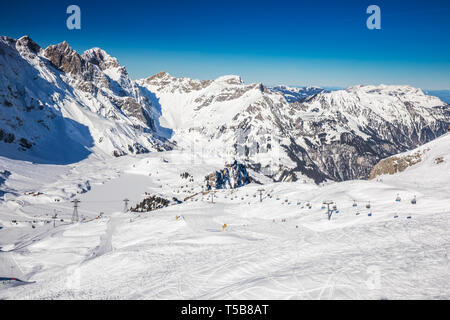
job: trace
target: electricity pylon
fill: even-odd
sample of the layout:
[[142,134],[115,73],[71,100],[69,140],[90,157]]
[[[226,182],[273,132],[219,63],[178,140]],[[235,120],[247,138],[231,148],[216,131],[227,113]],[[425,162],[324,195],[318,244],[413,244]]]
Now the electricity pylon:
[[265,190],[266,189],[261,189],[263,188],[259,189],[256,191],[260,192],[260,202],[262,202],[262,194]]
[[72,217],[72,223],[78,222],[79,221],[78,210],[78,205],[81,201],[77,199],[74,200],[70,202],[74,203],[74,209]]

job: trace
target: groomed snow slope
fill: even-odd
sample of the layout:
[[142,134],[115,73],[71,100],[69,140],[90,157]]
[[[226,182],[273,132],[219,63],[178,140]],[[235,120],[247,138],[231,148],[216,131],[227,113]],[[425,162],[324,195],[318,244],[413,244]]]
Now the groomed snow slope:
[[[61,188],[64,180],[69,185],[77,171],[93,181],[91,190],[79,196],[81,200],[80,215],[86,218],[85,222],[72,225],[58,222],[56,228],[45,223],[32,230],[26,219],[49,219],[44,215],[59,207],[61,218],[70,219],[71,203],[51,203],[46,198],[8,195],[9,201],[0,206],[3,228],[0,232],[1,259],[37,283],[0,289],[0,299],[111,299],[332,299],[450,299],[450,286],[448,253],[450,248],[449,229],[450,200],[448,194],[450,152],[448,148],[450,136],[446,135],[425,146],[429,150],[421,163],[397,175],[381,177],[374,181],[352,181],[319,186],[301,183],[266,184],[263,202],[259,202],[258,190],[262,186],[252,184],[240,189],[217,192],[212,204],[210,195],[198,195],[185,203],[150,213],[122,213],[124,197],[129,197],[134,205],[147,192],[168,197],[190,195],[200,190],[204,175],[223,166],[223,158],[202,160],[200,155],[185,154],[177,151],[119,158],[107,164],[88,159],[79,164],[70,173],[56,172],[60,184],[53,184],[55,189]],[[13,173],[4,183],[11,188],[20,189],[20,178],[3,158],[3,165]],[[330,222],[322,206],[323,199],[337,202],[339,213],[334,213]],[[100,173],[99,166],[119,177],[108,182]],[[11,212],[22,213],[20,225],[11,226]],[[48,172],[47,180],[51,180],[54,167],[33,166]],[[195,177],[191,184],[179,176],[186,171]],[[433,161],[438,155],[446,160],[438,165]],[[410,203],[415,194],[418,202],[415,206]],[[100,210],[105,214],[100,218],[89,221],[99,215]],[[394,202],[398,193],[402,202]],[[371,209],[365,208],[370,200]],[[223,223],[229,226],[223,231]]]

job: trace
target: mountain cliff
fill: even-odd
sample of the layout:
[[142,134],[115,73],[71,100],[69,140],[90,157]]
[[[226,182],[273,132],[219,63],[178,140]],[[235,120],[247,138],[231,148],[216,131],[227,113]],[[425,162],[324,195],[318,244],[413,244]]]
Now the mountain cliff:
[[118,156],[129,153],[133,154],[167,149],[171,147],[163,133],[158,130],[158,120],[159,114],[141,88],[129,78],[125,68],[120,66],[116,60],[100,49],[91,49],[80,55],[65,42],[43,49],[27,36],[17,40],[0,36],[0,132],[1,156],[47,163],[69,163],[79,161],[94,152]]

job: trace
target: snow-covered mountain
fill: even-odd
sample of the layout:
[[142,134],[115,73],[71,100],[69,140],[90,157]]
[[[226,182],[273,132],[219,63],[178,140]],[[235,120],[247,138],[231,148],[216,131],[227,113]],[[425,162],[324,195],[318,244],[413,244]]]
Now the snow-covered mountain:
[[316,87],[292,88],[282,86],[268,88],[261,83],[245,84],[239,76],[229,75],[213,80],[198,80],[187,78],[176,78],[163,72],[146,79],[133,81],[118,61],[99,48],[91,49],[80,55],[65,42],[43,49],[27,36],[18,40],[0,37],[0,136],[1,156],[47,163],[73,163],[86,157],[91,153],[119,156],[165,150],[174,147],[192,154],[201,153],[203,157],[220,156],[224,163],[233,163],[236,159],[248,168],[279,181],[305,180],[320,183],[330,179],[338,181],[368,177],[371,169],[380,159],[414,148],[443,134],[448,127],[450,116],[449,106],[437,98],[426,95],[420,90],[407,86],[358,86],[331,92]]
[[0,135],[1,155],[13,158],[53,163],[69,163],[81,160],[94,151],[118,156],[128,153],[134,154],[169,148],[165,138],[166,133],[159,128],[158,121],[159,114],[138,85],[130,79],[125,68],[101,49],[94,48],[80,55],[65,42],[43,49],[27,36],[17,40],[6,37],[0,37]]
[[159,105],[162,111],[161,124],[174,130],[174,138],[179,146],[190,152],[219,155],[227,159],[237,159],[253,169],[271,177],[276,181],[309,180],[319,183],[328,180],[339,181],[360,178],[368,178],[371,168],[382,158],[417,147],[445,133],[450,120],[449,106],[437,98],[425,95],[421,90],[407,86],[358,86],[331,92],[323,91],[299,100],[293,98],[292,91],[268,89],[262,83],[245,85],[239,76],[226,76],[213,80],[203,81],[186,78],[176,78],[164,72],[137,82],[155,94],[153,102]]

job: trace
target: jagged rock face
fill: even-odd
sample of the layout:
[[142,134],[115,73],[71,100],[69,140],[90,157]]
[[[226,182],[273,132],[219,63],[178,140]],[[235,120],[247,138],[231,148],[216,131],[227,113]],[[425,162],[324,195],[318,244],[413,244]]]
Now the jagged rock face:
[[91,152],[101,152],[111,156],[162,150],[172,148],[166,138],[161,136],[158,120],[160,112],[152,104],[144,89],[129,78],[125,68],[121,67],[116,60],[100,49],[91,49],[80,55],[65,42],[43,50],[28,37],[23,37],[18,40],[0,36],[0,155],[53,163],[69,163],[83,159]]
[[64,42],[57,45],[50,46],[44,50],[44,56],[57,68],[64,72],[76,75],[80,75],[87,71],[88,65],[81,57],[78,53],[69,46],[67,42]]
[[[28,36],[24,36],[17,41],[16,46],[17,47],[19,51],[25,51],[27,49],[33,53],[36,54],[40,53],[41,47],[30,38]],[[21,50],[21,46],[22,48],[26,48],[25,50],[24,49]]]
[[103,50],[99,48],[94,48],[84,52],[82,56],[84,60],[95,65],[99,66],[102,71],[112,68],[122,68],[126,72],[125,68],[121,67],[117,59],[113,58],[110,56]]
[[156,130],[150,110],[151,104],[147,97],[142,94],[139,87],[134,84],[129,78],[126,69],[118,64],[117,59],[111,57],[104,51],[98,48],[91,49],[84,52],[81,56],[65,42],[46,48],[44,54],[51,62],[56,67],[60,70],[71,75],[74,80],[73,85],[85,92],[89,93],[95,96],[99,99],[106,97],[118,108],[128,116],[136,119],[152,130]]
[[[267,89],[261,84],[244,85],[237,76],[228,76],[207,82],[185,79],[176,79],[166,74],[137,82],[155,92],[162,109],[162,121],[174,129],[174,137],[179,146],[191,152],[200,152],[206,156],[210,153],[237,159],[245,165],[278,181],[293,181],[301,179],[318,183],[328,180],[368,179],[373,166],[381,159],[413,148],[444,134],[450,118],[449,106],[437,98],[425,95],[421,90],[405,86],[360,86],[333,92],[314,92],[312,96],[299,99],[294,98],[300,91],[288,92],[285,86],[283,90]],[[202,87],[191,88],[189,83],[204,83]]]
[[244,164],[235,161],[231,164],[227,164],[224,169],[212,173],[205,178],[206,186],[207,190],[218,189],[232,189],[239,188],[252,182],[252,180]]
[[[134,212],[149,212],[164,208],[170,205],[171,201],[158,196],[151,196],[146,198],[142,201],[142,202],[138,204],[129,211]],[[175,198],[174,197],[173,201],[178,204],[180,202]]]

